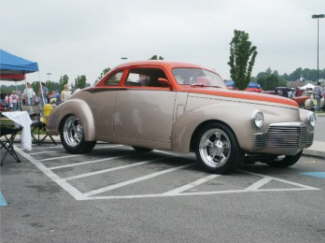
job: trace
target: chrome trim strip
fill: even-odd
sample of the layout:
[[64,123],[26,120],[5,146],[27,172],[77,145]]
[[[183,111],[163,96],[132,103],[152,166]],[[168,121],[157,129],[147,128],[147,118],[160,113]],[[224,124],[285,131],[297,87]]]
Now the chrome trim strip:
[[280,126],[287,127],[293,126],[291,127],[305,127],[305,124],[302,122],[282,122],[278,123],[272,123],[268,125],[271,127],[276,127]]

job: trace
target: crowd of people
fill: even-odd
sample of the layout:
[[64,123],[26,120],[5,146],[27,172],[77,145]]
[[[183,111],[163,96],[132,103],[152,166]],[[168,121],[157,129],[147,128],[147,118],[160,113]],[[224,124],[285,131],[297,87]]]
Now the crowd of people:
[[14,111],[21,110],[21,106],[30,106],[37,105],[52,104],[57,105],[67,100],[71,96],[71,92],[68,85],[66,84],[61,92],[58,90],[49,91],[45,84],[46,83],[41,83],[38,92],[36,93],[31,84],[27,83],[25,88],[23,92],[14,90],[9,94],[4,95],[2,100],[0,96],[0,104],[3,110]]

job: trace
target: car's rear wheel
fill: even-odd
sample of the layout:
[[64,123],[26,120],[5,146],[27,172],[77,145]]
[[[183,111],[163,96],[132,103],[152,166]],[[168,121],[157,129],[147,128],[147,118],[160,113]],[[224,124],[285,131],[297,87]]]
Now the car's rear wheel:
[[133,148],[135,151],[145,153],[150,152],[154,149],[149,148],[134,146],[133,147]]
[[286,168],[293,165],[298,162],[298,161],[302,155],[302,151],[297,154],[292,156],[289,155],[277,156],[272,160],[266,162],[269,166],[279,168]]
[[71,153],[77,154],[80,153],[87,153],[91,151],[95,145],[97,141],[85,141],[84,130],[81,123],[80,119],[76,116],[74,115],[70,115],[64,119],[63,123],[60,130],[60,135],[62,144],[66,150],[67,151]]
[[222,124],[218,123],[210,123],[199,130],[195,139],[194,149],[198,160],[202,166],[206,169],[211,172],[218,173],[226,173],[234,169],[242,162],[243,158],[243,154],[233,133],[228,127]]

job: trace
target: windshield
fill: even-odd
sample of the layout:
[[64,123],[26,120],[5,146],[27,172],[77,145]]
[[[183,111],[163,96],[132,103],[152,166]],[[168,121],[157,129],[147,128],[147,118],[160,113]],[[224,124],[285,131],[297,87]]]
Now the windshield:
[[199,86],[216,87],[220,87],[225,88],[225,86],[224,82],[221,77],[217,74],[207,70],[198,68],[174,68],[173,71],[174,76],[178,84],[185,85]]

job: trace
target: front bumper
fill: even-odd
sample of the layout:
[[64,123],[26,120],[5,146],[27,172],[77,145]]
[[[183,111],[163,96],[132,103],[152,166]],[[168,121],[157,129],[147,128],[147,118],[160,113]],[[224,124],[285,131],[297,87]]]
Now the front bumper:
[[254,151],[261,153],[280,154],[291,155],[295,155],[303,149],[308,147],[312,145],[313,141],[314,130],[312,127],[306,126],[306,124],[302,122],[283,122],[281,123],[274,123],[270,124],[266,132],[260,133],[255,134],[255,147]]

